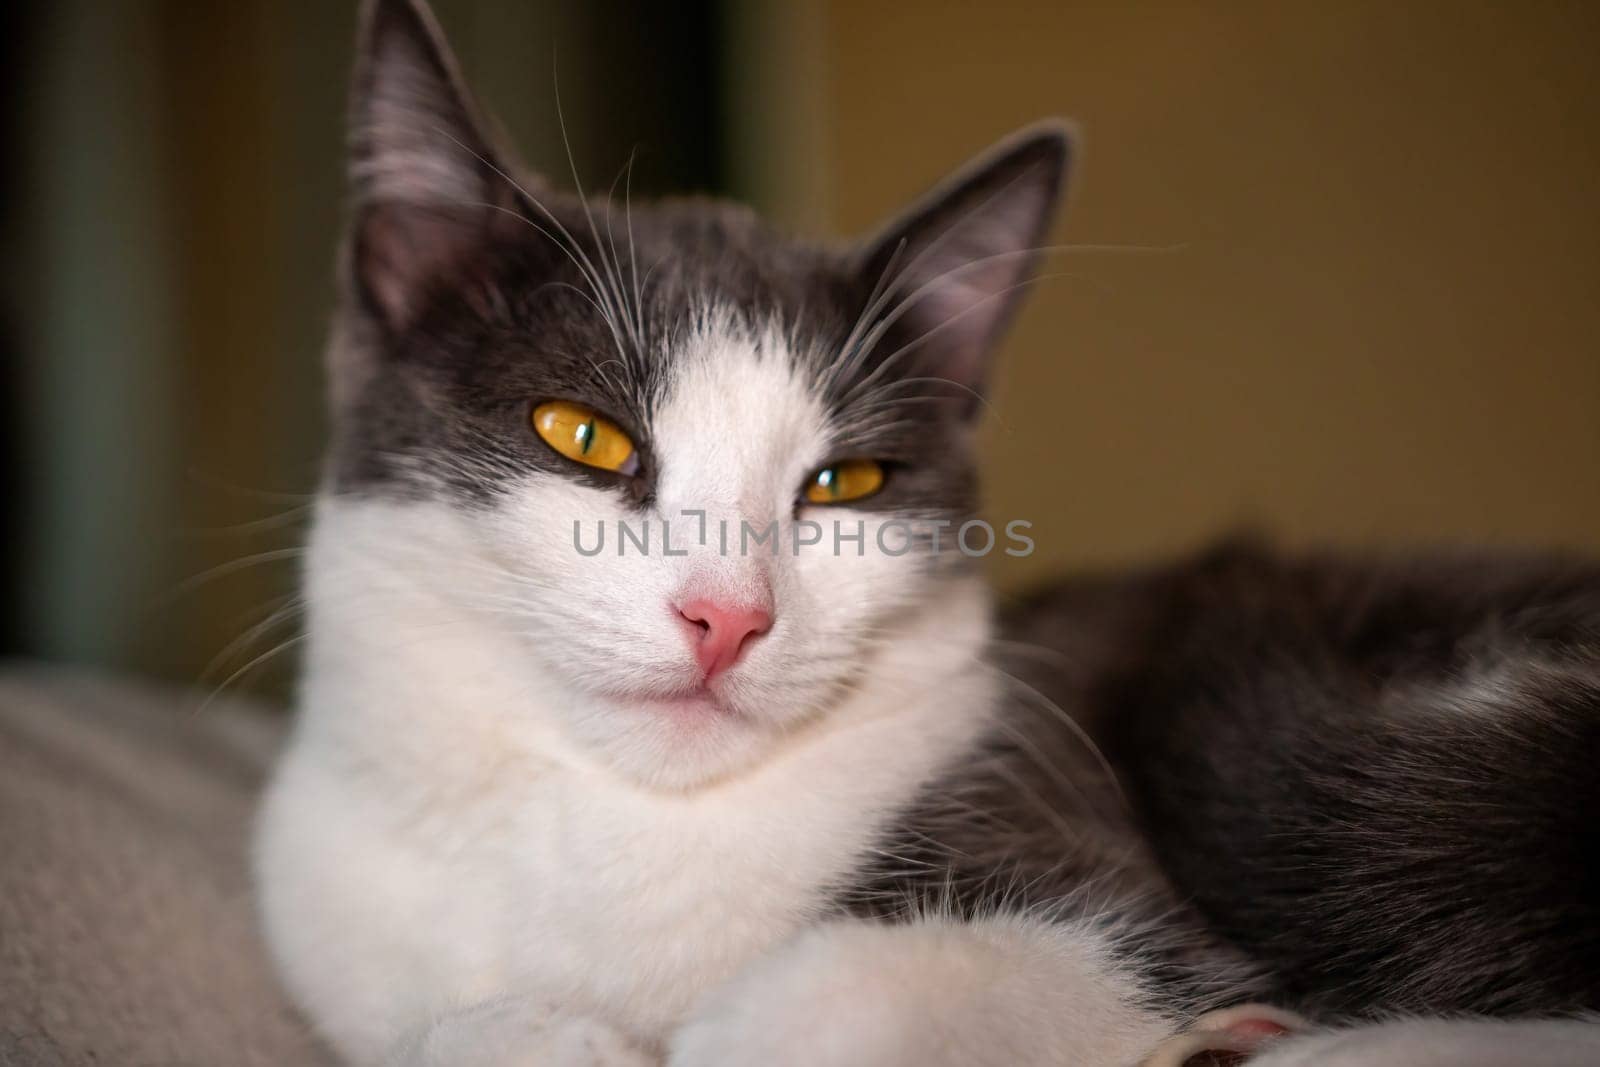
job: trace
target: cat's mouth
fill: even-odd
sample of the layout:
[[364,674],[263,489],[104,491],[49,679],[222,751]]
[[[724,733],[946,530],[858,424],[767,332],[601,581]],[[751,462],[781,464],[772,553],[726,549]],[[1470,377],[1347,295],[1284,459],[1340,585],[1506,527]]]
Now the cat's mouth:
[[715,686],[701,683],[666,689],[632,690],[612,690],[605,695],[617,703],[674,719],[692,720],[710,717],[738,716],[742,714],[730,699]]
[[709,717],[735,716],[739,714],[736,708],[709,690],[704,688],[683,696],[645,701],[646,706],[653,710],[659,711],[670,717],[692,720]]

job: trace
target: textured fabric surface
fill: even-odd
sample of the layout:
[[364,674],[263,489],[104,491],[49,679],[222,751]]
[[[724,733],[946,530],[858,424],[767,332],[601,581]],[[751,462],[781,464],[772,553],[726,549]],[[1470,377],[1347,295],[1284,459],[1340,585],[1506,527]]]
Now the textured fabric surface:
[[57,1064],[184,1065],[319,1064],[328,1060],[276,986],[255,921],[248,871],[249,824],[256,797],[282,730],[281,718],[242,702],[219,700],[200,710],[200,698],[180,691],[14,665],[0,670],[0,1066]]

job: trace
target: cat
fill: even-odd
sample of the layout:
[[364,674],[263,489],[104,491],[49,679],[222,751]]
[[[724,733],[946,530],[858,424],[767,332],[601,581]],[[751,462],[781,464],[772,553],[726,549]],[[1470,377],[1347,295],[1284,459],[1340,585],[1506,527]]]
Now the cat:
[[494,141],[421,0],[372,0],[363,10],[351,116],[351,210],[328,366],[334,431],[304,572],[310,626],[295,729],[263,804],[255,847],[259,908],[281,979],[320,1034],[350,1064],[1120,1064],[1262,1045],[1259,1063],[1600,1062],[1600,892],[1594,866],[1600,735],[1600,566],[1546,557],[1285,558],[1247,540],[1142,572],[1065,582],[999,617],[970,544],[980,487],[973,446],[994,348],[1039,258],[1068,169],[1072,140],[1058,123],[1024,129],[957,172],[870,240],[841,247],[792,241],[726,202],[586,200],[528,174]]

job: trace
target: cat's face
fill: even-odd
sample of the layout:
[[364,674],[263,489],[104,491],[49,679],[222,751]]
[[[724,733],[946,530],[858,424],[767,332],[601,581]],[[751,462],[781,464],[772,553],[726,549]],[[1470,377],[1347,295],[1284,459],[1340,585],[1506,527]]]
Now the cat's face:
[[682,788],[735,771],[887,670],[907,671],[909,623],[971,577],[955,535],[977,506],[971,435],[986,355],[1032,262],[1060,185],[1065,143],[1054,129],[1019,137],[967,171],[871,244],[831,250],[785,241],[739,208],[706,202],[585,204],[534,179],[513,179],[482,134],[427,15],[397,0],[370,10],[355,91],[354,223],[347,245],[347,289],[332,363],[336,432],[328,489],[330,501],[384,501],[386,521],[365,528],[373,558],[437,560],[403,578],[429,588],[527,657],[505,669],[538,675],[539,708],[605,764],[642,783]]

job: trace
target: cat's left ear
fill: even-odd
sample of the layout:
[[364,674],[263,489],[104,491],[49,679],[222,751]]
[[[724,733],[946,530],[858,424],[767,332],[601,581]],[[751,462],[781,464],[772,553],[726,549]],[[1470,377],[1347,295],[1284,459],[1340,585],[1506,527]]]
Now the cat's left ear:
[[971,397],[980,393],[987,381],[989,356],[1013,315],[1035,269],[1063,191],[1072,142],[1067,124],[1051,121],[1023,129],[959,169],[873,239],[861,255],[856,276],[864,300],[888,292],[875,319],[900,314],[892,329],[900,343],[876,355],[880,360],[903,348],[916,374],[947,379]]

